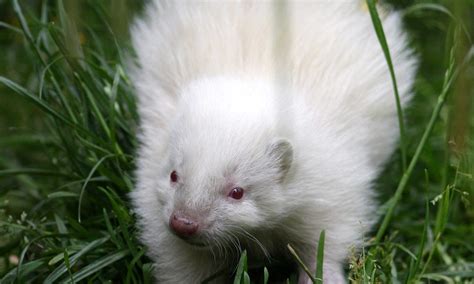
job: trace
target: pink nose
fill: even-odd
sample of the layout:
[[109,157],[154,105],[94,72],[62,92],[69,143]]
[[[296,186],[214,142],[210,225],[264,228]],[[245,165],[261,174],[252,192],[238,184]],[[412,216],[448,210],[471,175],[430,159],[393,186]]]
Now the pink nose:
[[179,236],[185,238],[193,236],[197,231],[198,229],[198,222],[183,214],[179,214],[173,213],[170,217],[169,225],[172,230]]

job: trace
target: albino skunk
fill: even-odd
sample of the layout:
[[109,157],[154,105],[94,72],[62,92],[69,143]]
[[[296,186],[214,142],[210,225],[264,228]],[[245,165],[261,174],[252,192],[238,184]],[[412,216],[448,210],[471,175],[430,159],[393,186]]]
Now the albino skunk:
[[[387,65],[374,31],[368,11],[361,1],[167,1],[155,0],[146,6],[145,15],[132,27],[132,37],[138,63],[131,73],[138,95],[141,128],[136,190],[132,194],[135,211],[138,215],[141,238],[155,264],[155,275],[158,283],[198,283],[219,271],[224,271],[214,282],[228,283],[242,249],[247,249],[250,265],[277,260],[292,262],[286,244],[291,244],[309,267],[314,269],[318,239],[321,231],[326,230],[324,283],[344,283],[343,265],[349,254],[363,243],[364,234],[376,220],[372,184],[395,147],[399,136],[396,105]],[[402,29],[400,15],[381,11],[384,28],[391,51],[403,106],[409,101],[416,66]],[[299,283],[310,281],[304,272],[300,272]]]

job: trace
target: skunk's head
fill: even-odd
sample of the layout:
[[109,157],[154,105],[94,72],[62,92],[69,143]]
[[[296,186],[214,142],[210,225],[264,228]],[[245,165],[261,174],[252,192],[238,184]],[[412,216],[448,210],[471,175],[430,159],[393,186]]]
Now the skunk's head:
[[247,237],[249,233],[262,227],[268,228],[274,226],[286,212],[282,212],[286,198],[285,183],[293,158],[293,150],[289,140],[277,136],[278,130],[274,98],[271,88],[264,84],[224,78],[214,78],[193,83],[183,91],[176,118],[172,124],[167,161],[157,177],[160,181],[159,200],[164,214],[162,220],[174,234],[192,244],[206,246]]

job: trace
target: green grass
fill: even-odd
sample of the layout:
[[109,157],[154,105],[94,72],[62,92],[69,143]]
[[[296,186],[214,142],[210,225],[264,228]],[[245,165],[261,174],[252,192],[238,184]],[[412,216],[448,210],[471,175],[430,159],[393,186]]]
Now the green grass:
[[[73,282],[101,283],[105,282],[146,283],[152,281],[151,264],[137,238],[134,216],[127,195],[133,188],[134,153],[136,146],[137,115],[132,85],[126,73],[127,54],[130,50],[127,32],[128,20],[141,6],[138,2],[121,0],[95,1],[0,1],[0,283]],[[465,282],[474,280],[474,145],[473,84],[474,72],[473,61],[468,55],[472,48],[474,1],[410,1],[391,1],[401,10],[415,50],[421,61],[412,106],[403,112],[399,111],[402,138],[401,151],[395,154],[377,184],[376,189],[380,194],[380,221],[371,233],[367,244],[361,252],[354,252],[347,272],[353,281],[367,283]],[[261,277],[254,278],[248,269],[246,255],[242,253],[234,283],[266,283],[273,270],[261,268]],[[366,15],[372,18],[384,51],[389,59],[390,41],[386,44],[375,11]],[[316,283],[320,283],[322,267],[309,272]]]

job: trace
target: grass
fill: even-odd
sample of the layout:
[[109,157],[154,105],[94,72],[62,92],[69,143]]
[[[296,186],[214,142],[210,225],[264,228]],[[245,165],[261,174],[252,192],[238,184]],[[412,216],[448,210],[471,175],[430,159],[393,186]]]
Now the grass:
[[[134,218],[127,195],[133,188],[134,151],[137,145],[136,139],[137,117],[132,85],[125,71],[128,51],[127,20],[141,5],[134,1],[0,1],[0,283],[73,282],[101,283],[106,282],[147,283],[152,282],[151,265],[136,237]],[[474,116],[471,110],[474,102],[472,53],[472,23],[470,17],[474,10],[473,1],[433,1],[392,1],[402,12],[415,50],[420,58],[420,69],[415,88],[415,98],[410,108],[403,112],[399,111],[402,137],[401,154],[395,154],[377,184],[381,204],[380,213],[383,217],[370,235],[367,244],[360,253],[353,253],[347,273],[356,283],[400,283],[435,282],[460,283],[474,280],[474,210],[472,205],[474,193],[474,149],[473,138]],[[273,271],[262,268],[262,278],[252,277],[247,265],[246,254],[242,254],[234,283],[266,283]],[[388,59],[390,43],[384,44],[383,30],[373,9],[373,1],[368,1],[374,26]],[[322,267],[316,272],[308,271],[316,283],[320,283]]]

